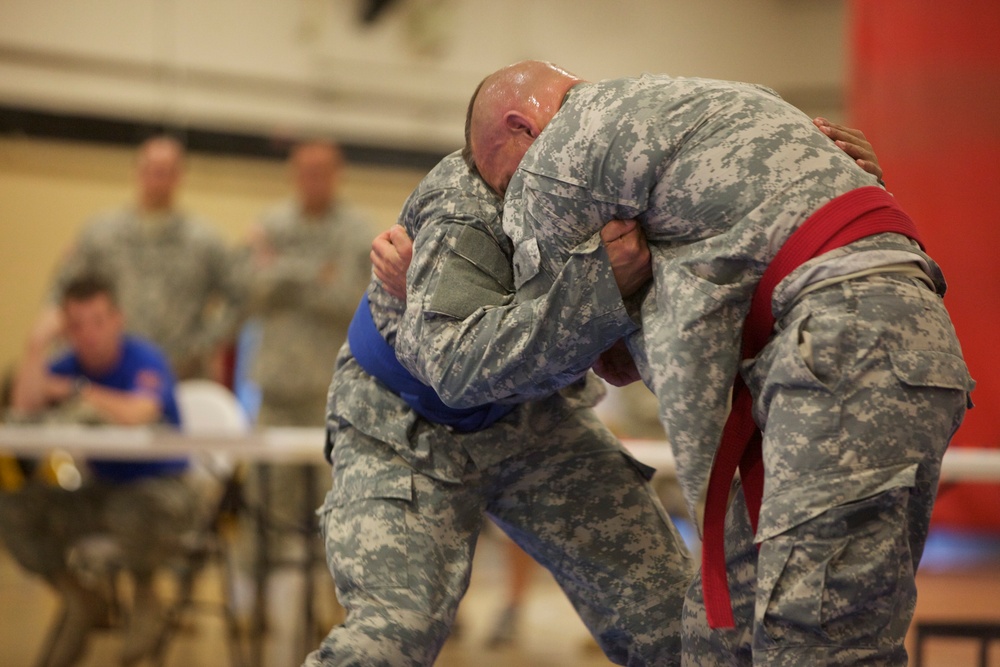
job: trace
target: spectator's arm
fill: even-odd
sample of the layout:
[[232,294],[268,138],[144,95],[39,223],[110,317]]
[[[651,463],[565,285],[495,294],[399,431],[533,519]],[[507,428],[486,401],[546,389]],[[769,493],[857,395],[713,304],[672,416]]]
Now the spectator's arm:
[[[228,345],[235,339],[237,330],[247,315],[246,275],[249,270],[245,265],[245,255],[239,250],[230,251],[219,241],[211,244],[207,251],[209,264],[213,272],[210,285],[211,297],[207,309],[202,315],[202,325],[195,344],[192,348],[202,363],[207,363],[214,376],[217,367],[223,366],[220,361],[225,355]],[[226,378],[213,376],[216,381],[225,382]]]
[[338,248],[336,255],[320,260],[278,253],[273,250],[262,233],[255,234],[252,241],[252,269],[248,276],[249,311],[255,313],[283,309],[305,310],[322,317],[336,317],[352,312],[370,280],[370,229],[359,226],[356,232],[344,235],[344,247]]
[[63,329],[63,321],[61,311],[57,306],[47,306],[35,322],[25,348],[24,354],[15,376],[12,392],[12,406],[15,411],[25,414],[36,413],[46,408],[50,403],[65,399],[69,393],[64,383],[53,382],[47,366],[47,354],[52,343],[60,336]]
[[85,404],[90,406],[106,421],[113,424],[128,426],[150,424],[159,421],[162,414],[162,403],[157,395],[141,391],[125,391],[113,389],[87,382],[79,391],[79,398]]

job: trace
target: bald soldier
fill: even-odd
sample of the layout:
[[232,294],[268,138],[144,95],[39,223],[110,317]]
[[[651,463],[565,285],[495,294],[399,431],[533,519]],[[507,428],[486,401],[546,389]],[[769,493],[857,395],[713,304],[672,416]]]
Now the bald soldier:
[[[653,256],[653,286],[640,302],[643,330],[627,340],[644,380],[660,398],[660,416],[679,462],[681,483],[692,510],[706,496],[704,577],[706,599],[697,580],[686,601],[684,658],[687,664],[906,664],[903,642],[915,599],[913,574],[920,559],[944,449],[964,414],[972,385],[941,297],[945,286],[939,268],[914,240],[913,224],[885,192],[799,112],[762,87],[737,83],[652,76],[590,84],[547,64],[531,62],[508,67],[485,80],[470,105],[469,151],[485,181],[505,195],[504,228],[515,244],[515,284],[529,297],[544,291],[565,264],[586,250],[600,219],[639,217]],[[521,371],[506,374],[501,354],[463,368],[443,349],[439,365],[448,371],[431,382],[448,403],[460,407],[530,390],[537,380],[586,368],[613,342],[552,338],[544,354],[520,361]],[[722,551],[723,524],[732,475],[739,464],[746,488],[729,509]],[[730,426],[723,432],[730,390],[735,388]],[[577,362],[566,364],[565,347],[577,350]],[[515,334],[500,327],[492,333],[501,340]],[[764,431],[754,441],[754,420]],[[560,324],[573,332],[573,319]]]

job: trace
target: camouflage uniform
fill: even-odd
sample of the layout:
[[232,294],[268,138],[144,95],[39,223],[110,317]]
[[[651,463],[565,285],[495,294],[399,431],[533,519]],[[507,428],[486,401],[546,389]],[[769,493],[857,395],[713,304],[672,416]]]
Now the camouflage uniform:
[[[329,563],[348,617],[307,660],[306,665],[431,665],[445,639],[468,583],[475,542],[487,514],[553,574],[610,660],[627,665],[679,664],[680,606],[692,572],[686,550],[647,484],[648,470],[631,459],[590,408],[604,393],[592,375],[573,383],[567,389],[519,406],[484,431],[463,433],[422,420],[402,399],[365,373],[345,344],[330,389],[333,485],[320,516]],[[432,170],[408,201],[400,219],[416,242],[408,282],[408,303],[421,320],[434,320],[443,329],[461,325],[460,313],[476,312],[491,317],[502,311],[523,322],[532,319],[525,308],[511,304],[511,247],[500,230],[496,199],[454,153]],[[375,325],[390,344],[405,336],[401,318],[406,305],[387,294],[374,280],[369,291]],[[600,257],[578,263],[576,277],[611,271]],[[579,304],[603,298],[602,290],[578,282]],[[448,336],[427,334],[430,348],[446,343]],[[617,322],[618,333],[635,327],[626,316]]]
[[16,493],[0,493],[0,524],[3,528],[2,541],[25,569],[52,581],[55,574],[69,570],[71,564],[86,568],[86,563],[72,563],[71,550],[85,538],[95,535],[107,535],[121,551],[121,559],[132,572],[147,577],[164,565],[183,563],[186,542],[191,539],[200,518],[196,487],[188,478],[171,475],[145,478],[127,483],[89,482],[77,490],[69,491],[32,479]]
[[[761,274],[789,233],[829,199],[875,182],[811,124],[808,118],[765,89],[747,84],[650,76],[574,86],[561,108],[525,156],[507,189],[503,225],[521,257],[517,285],[550,284],[609,218],[639,218],[650,243],[655,283],[641,303],[643,331],[630,337],[630,347],[645,380],[660,399],[660,417],[677,458],[688,506],[697,509],[720,437],[732,380],[741,371],[755,397],[754,418],[764,432],[765,489],[758,532],[759,562],[741,503],[731,508],[728,555],[738,630],[708,631],[697,581],[686,604],[686,664],[706,665],[745,663],[763,664],[905,664],[903,640],[915,600],[913,573],[921,555],[944,448],[963,417],[972,383],[940,295],[945,287],[939,268],[914,242],[892,233],[869,237],[805,263],[778,285],[771,303],[778,322],[769,343],[756,359],[740,364],[742,326]],[[539,369],[538,378],[586,367],[594,352],[614,342],[552,338],[556,367]],[[465,386],[466,401],[495,400],[522,384],[495,385],[492,374],[505,371],[485,364]],[[563,347],[579,351],[580,362],[561,367]],[[518,332],[494,329],[492,337],[510,341]],[[530,386],[535,367],[527,364],[522,386]],[[576,329],[573,319],[560,323],[568,332]],[[870,268],[882,273],[858,276]]]
[[[203,374],[208,356],[223,337],[232,331],[236,314],[232,306],[239,295],[230,272],[230,261],[222,239],[205,223],[192,216],[177,212],[147,217],[134,208],[128,207],[98,217],[84,229],[67,261],[60,269],[53,294],[59,294],[62,287],[75,277],[84,273],[101,273],[114,281],[130,331],[154,341],[167,355],[179,379]],[[218,312],[210,313],[209,306],[217,301],[224,307]]]
[[260,322],[262,342],[253,363],[252,377],[262,390],[260,423],[279,426],[318,426],[324,423],[326,392],[338,350],[346,337],[347,327],[370,275],[370,252],[372,232],[364,218],[344,205],[335,205],[319,219],[307,218],[296,202],[290,199],[267,212],[260,223],[267,246],[277,255],[270,264],[249,270],[247,314]]
[[[263,426],[322,426],[325,422],[326,393],[338,351],[345,339],[349,322],[370,275],[371,228],[360,214],[345,205],[332,206],[321,219],[306,218],[295,200],[287,200],[266,213],[260,222],[265,243],[274,254],[272,262],[260,268],[248,260],[243,267],[246,293],[245,313],[260,324],[261,340],[252,362],[252,377],[263,393],[257,422]],[[282,525],[301,525],[306,497],[300,466],[267,464],[271,519]],[[312,507],[321,502],[328,472],[317,467],[317,496],[310,501]],[[250,480],[251,495],[259,495],[259,465]]]

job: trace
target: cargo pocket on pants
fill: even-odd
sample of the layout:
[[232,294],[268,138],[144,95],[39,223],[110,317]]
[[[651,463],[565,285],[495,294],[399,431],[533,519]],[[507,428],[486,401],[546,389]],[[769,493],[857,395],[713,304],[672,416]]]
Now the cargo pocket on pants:
[[[965,361],[960,357],[950,353],[925,350],[894,351],[891,355],[894,374],[901,384],[912,390],[937,390],[943,394],[950,390],[962,391],[966,409],[973,407],[970,395],[976,384],[970,375]],[[962,409],[957,412],[953,425],[952,433],[959,427],[966,411]],[[936,404],[943,403],[930,395],[929,400]]]
[[909,617],[905,610],[915,599],[912,563],[907,536],[906,506],[910,488],[898,487],[868,498],[836,507],[765,542],[761,547],[758,569],[758,629],[757,646],[777,648],[807,644],[828,645],[876,646],[897,640],[905,633]]
[[406,516],[413,498],[412,471],[400,458],[379,465],[376,469],[356,470],[335,479],[334,486],[321,510],[321,522],[329,561],[340,588],[408,588],[408,541]]

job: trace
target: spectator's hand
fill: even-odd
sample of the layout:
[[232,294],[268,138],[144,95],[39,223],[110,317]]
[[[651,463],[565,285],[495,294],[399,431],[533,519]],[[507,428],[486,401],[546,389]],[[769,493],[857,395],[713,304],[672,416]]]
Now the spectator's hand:
[[600,377],[613,386],[622,387],[642,379],[634,361],[625,344],[624,339],[619,339],[613,346],[601,354],[598,360],[593,366],[592,370]]
[[616,281],[623,298],[631,296],[652,278],[651,257],[644,235],[636,220],[612,220],[603,227],[600,233],[611,262]]
[[64,316],[61,307],[49,307],[44,310],[35,321],[29,335],[28,344],[29,350],[38,353],[43,353],[63,335],[65,326]]
[[412,260],[413,244],[402,225],[395,225],[388,230],[378,235],[373,241],[370,256],[376,277],[382,282],[383,286],[392,296],[405,301],[406,297],[406,273]]
[[882,180],[883,172],[872,146],[866,139],[864,133],[860,130],[846,127],[832,122],[822,117],[813,118],[813,123],[825,134],[834,141],[836,145],[852,157],[861,168],[875,176],[884,185]]
[[64,402],[73,396],[75,392],[75,385],[73,379],[67,376],[55,375],[49,374],[45,380],[44,392],[46,400],[50,403],[60,403]]

